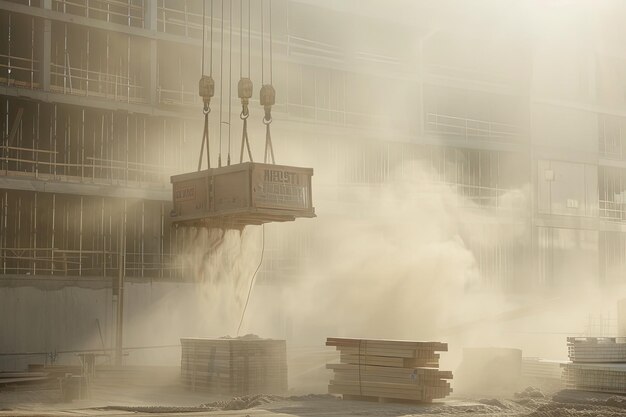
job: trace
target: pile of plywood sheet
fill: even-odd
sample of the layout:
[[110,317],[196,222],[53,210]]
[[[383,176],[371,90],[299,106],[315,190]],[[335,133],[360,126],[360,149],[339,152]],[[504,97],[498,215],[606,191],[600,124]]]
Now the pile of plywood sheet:
[[522,377],[527,379],[548,380],[561,381],[562,371],[561,365],[566,362],[555,360],[549,360],[536,357],[523,357],[521,369]]
[[587,338],[573,337],[568,339],[568,352],[571,363],[563,364],[563,381],[567,388],[579,390],[621,394],[626,394],[626,338]]
[[277,340],[245,337],[233,339],[227,338],[216,339],[200,338],[181,338],[181,380],[183,385],[193,390],[201,390],[215,393],[233,395],[264,394],[284,394],[287,390],[287,377],[286,344],[285,340]]
[[606,337],[597,338],[595,337],[570,337],[568,340],[568,356],[572,362],[591,363],[622,363],[626,362],[626,338]]
[[326,365],[334,373],[329,385],[329,393],[342,395],[344,399],[354,399],[378,401],[398,401],[427,402],[448,396],[452,391],[450,384],[447,380],[452,379],[452,372],[439,370],[439,352],[447,350],[447,344],[436,342],[425,342],[343,338],[328,338],[325,345],[335,347],[340,352],[340,362]]

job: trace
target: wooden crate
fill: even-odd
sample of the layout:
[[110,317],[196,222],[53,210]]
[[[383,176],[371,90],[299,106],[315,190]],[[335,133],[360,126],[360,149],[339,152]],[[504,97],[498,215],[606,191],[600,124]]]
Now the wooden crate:
[[201,390],[215,393],[231,395],[266,394],[284,394],[287,390],[286,342],[282,340],[260,339],[218,339],[196,338],[181,338],[181,380],[183,385],[193,390]]
[[328,338],[325,345],[335,347],[340,353],[340,363],[328,364],[327,369],[333,370],[333,377],[329,384],[329,393],[342,395],[344,399],[353,399],[371,401],[430,402],[434,399],[443,398],[453,392],[447,380],[452,379],[452,372],[439,370],[439,351],[447,351],[447,344],[436,342],[424,342],[343,338]]
[[279,222],[292,221],[300,217],[316,217],[312,201],[311,181],[313,173],[313,169],[247,162],[239,164],[173,176],[170,178],[173,185],[173,209],[171,213],[171,220],[175,225],[194,226],[209,226],[231,228],[242,228],[247,225],[257,225],[269,222]]

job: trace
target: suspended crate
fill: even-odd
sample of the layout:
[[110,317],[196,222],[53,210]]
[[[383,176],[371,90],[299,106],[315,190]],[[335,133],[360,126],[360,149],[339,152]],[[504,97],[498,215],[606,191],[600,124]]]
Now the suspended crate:
[[281,222],[292,221],[299,217],[311,218],[316,216],[312,201],[311,179],[314,169],[250,162],[228,166],[172,176],[170,181],[173,185],[173,209],[171,213],[171,219],[176,226],[237,228],[241,229],[247,225],[258,225],[270,222]]

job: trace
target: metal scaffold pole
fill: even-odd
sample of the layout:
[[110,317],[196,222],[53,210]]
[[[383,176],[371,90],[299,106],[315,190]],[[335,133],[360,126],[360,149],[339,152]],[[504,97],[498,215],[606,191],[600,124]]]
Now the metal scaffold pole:
[[116,366],[122,366],[123,350],[123,318],[124,296],[125,257],[126,247],[125,231],[126,227],[126,201],[124,201],[124,209],[121,218],[119,230],[119,241],[118,248],[119,252],[118,267],[117,297],[116,324],[116,332],[115,361]]

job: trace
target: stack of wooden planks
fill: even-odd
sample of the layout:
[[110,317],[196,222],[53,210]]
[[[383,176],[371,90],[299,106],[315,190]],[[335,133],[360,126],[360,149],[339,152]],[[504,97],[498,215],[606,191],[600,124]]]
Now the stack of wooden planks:
[[49,374],[46,372],[32,372],[10,371],[0,371],[0,391],[4,388],[10,388],[14,386],[21,385],[28,385],[44,383],[50,380]]
[[626,338],[606,337],[596,338],[598,337],[570,337],[567,339],[568,351],[568,356],[572,362],[591,363],[621,363],[626,362]]
[[434,399],[443,398],[453,392],[447,380],[452,379],[452,372],[439,370],[439,354],[435,352],[447,351],[447,344],[436,342],[423,342],[388,340],[341,338],[328,338],[325,345],[335,347],[340,353],[340,363],[328,364],[327,368],[333,370],[334,375],[329,384],[329,393],[342,395],[344,399],[353,399],[385,402],[386,401],[430,402]]
[[561,382],[562,371],[561,367],[564,362],[565,361],[549,360],[536,357],[522,357],[521,373],[523,378],[535,380],[551,380]]
[[626,338],[592,338],[571,337],[567,339],[568,345],[568,352],[571,363],[563,364],[563,381],[567,388],[578,390],[609,393],[626,394]]
[[277,340],[246,337],[237,339],[223,338],[219,339],[199,338],[181,338],[181,378],[183,385],[193,390],[202,390],[220,394],[235,395],[262,394],[284,394],[287,390],[287,375],[286,344],[285,340]]

